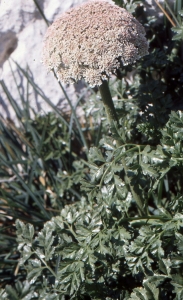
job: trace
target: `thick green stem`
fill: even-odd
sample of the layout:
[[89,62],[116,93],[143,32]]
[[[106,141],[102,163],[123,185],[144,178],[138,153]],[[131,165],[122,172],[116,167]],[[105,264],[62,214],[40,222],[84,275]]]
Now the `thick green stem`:
[[111,123],[115,121],[119,124],[118,118],[116,112],[112,99],[111,95],[107,81],[103,81],[102,85],[99,86],[100,93],[103,101],[107,117],[109,124],[113,124]]
[[[113,122],[116,121],[119,126],[119,122],[113,102],[109,88],[107,81],[103,81],[102,85],[99,86],[99,88],[104,105],[108,121],[111,126]],[[125,160],[125,158],[122,158],[122,162],[127,180],[127,182],[129,186],[133,197],[138,207],[139,213],[141,216],[145,214],[146,213],[144,207],[143,203],[140,197],[135,191],[131,183],[131,179],[128,175],[128,169]],[[121,145],[120,141],[116,141],[116,143],[118,147],[121,146]]]

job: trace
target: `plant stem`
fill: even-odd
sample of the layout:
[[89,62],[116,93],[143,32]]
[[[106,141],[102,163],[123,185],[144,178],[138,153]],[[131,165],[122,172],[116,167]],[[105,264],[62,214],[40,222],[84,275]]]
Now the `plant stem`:
[[[117,123],[119,127],[119,122],[118,118],[113,102],[112,98],[107,81],[103,81],[102,85],[99,86],[100,93],[103,101],[107,117],[109,124],[112,125],[113,123],[114,122],[118,122]],[[135,191],[131,183],[131,179],[128,175],[128,168],[126,164],[125,159],[126,158],[122,157],[122,162],[125,173],[127,180],[127,182],[129,186],[133,197],[136,202],[140,216],[146,214],[146,209],[144,209],[144,206],[142,201],[140,197]],[[116,139],[116,144],[119,148],[121,146],[121,142],[117,140]],[[145,214],[144,212],[145,210]]]
[[117,116],[116,112],[111,95],[108,84],[106,80],[104,80],[102,84],[102,85],[99,86],[100,93],[103,101],[107,116],[107,117],[109,124],[111,124],[115,121],[119,124],[118,116]]
[[132,217],[126,218],[122,217],[117,223],[119,224],[122,223],[130,222],[131,220],[131,224],[134,224],[133,221],[140,221],[145,220],[147,224],[147,221],[152,220],[156,220],[167,222],[172,220],[172,218],[166,217],[160,215],[158,216],[159,215],[155,216],[154,215],[152,216],[136,217]]

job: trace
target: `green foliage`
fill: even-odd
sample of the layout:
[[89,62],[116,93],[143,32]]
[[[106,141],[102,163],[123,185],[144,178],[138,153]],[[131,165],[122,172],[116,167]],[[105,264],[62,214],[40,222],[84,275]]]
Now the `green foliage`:
[[[23,102],[24,109],[20,109],[12,97],[9,98],[19,121],[17,126],[11,121],[0,118],[0,198],[1,214],[0,219],[4,226],[2,227],[0,236],[1,250],[0,265],[4,267],[0,270],[0,282],[4,282],[5,277],[7,283],[12,282],[15,278],[14,273],[18,265],[19,254],[17,252],[17,246],[14,223],[17,218],[26,222],[30,222],[36,226],[38,231],[43,225],[43,223],[58,213],[65,204],[80,200],[81,196],[79,192],[79,183],[83,175],[84,165],[81,160],[82,154],[82,142],[76,129],[74,133],[71,126],[67,126],[67,122],[62,120],[63,117],[58,116],[52,112],[44,116],[39,116],[29,117],[32,113],[31,109],[27,103]],[[18,277],[22,278],[26,274],[20,267]],[[4,82],[0,82],[7,94],[9,93]]]
[[[0,123],[0,172],[1,222],[4,226],[0,239],[2,247],[0,278],[1,282],[0,299],[8,300],[43,299],[66,300],[70,299],[165,300],[173,299],[178,300],[183,299],[183,184],[183,128],[182,97],[183,93],[182,40],[182,8],[177,0],[175,12],[171,15],[180,24],[172,30],[178,34],[172,35],[169,22],[165,22],[159,26],[154,21],[143,14],[143,6],[137,6],[138,1],[115,1],[133,13],[137,5],[136,14],[140,15],[146,29],[149,42],[149,54],[139,61],[134,75],[131,67],[126,67],[117,74],[118,79],[111,79],[109,83],[120,125],[120,129],[114,124],[109,128],[98,89],[89,90],[90,95],[82,106],[85,112],[86,120],[84,127],[80,126],[71,104],[71,118],[64,118],[61,114],[39,90],[26,71],[17,65],[22,75],[26,77],[28,82],[50,105],[54,111],[44,116],[36,116],[29,106],[28,101],[22,101],[24,109],[18,107],[2,80],[1,84],[20,122],[18,126],[2,119]],[[143,203],[143,215],[139,214],[135,196],[139,196]],[[16,223],[16,237],[14,225]],[[91,146],[88,152],[87,145]]]
[[[61,209],[60,216],[54,217],[44,225],[43,229],[33,238],[34,232],[33,226],[20,221],[16,222],[19,249],[22,254],[20,265],[24,265],[27,271],[27,279],[30,285],[29,289],[30,299],[42,299],[42,294],[54,295],[56,300],[69,295],[71,299],[121,299],[159,299],[169,299],[170,295],[178,294],[176,299],[181,299],[183,278],[182,269],[183,217],[182,206],[177,207],[177,201],[181,202],[183,198],[175,199],[168,205],[167,210],[159,208],[158,213],[142,219],[138,217],[127,217],[127,211],[125,215],[126,205],[124,201],[119,201],[117,197],[108,195],[103,188],[102,196],[98,198],[97,203],[89,202],[84,198],[79,202]],[[6,288],[7,295],[16,294],[16,290],[12,291],[12,288]],[[33,293],[35,298],[31,298]]]
[[114,0],[115,4],[124,8],[129,12],[132,13],[134,13],[135,9],[136,9],[137,5],[141,3],[141,1],[135,0],[129,0],[131,1],[125,0]]
[[[155,149],[151,146],[144,146],[125,144],[118,148],[111,142],[113,137],[101,140],[101,150],[92,147],[89,154],[90,182],[83,181],[83,188],[87,193],[89,197],[82,197],[80,201],[62,208],[59,216],[53,218],[45,224],[43,229],[36,233],[32,224],[25,225],[21,220],[16,221],[18,249],[21,253],[20,266],[27,271],[25,286],[19,282],[13,287],[7,285],[5,291],[1,294],[2,299],[24,299],[24,294],[30,299],[53,299],[68,299],[98,299],[157,299],[181,299],[183,278],[182,269],[183,218],[182,193],[175,195],[171,189],[171,194],[165,200],[159,194],[159,187],[168,174],[171,183],[172,170],[177,169],[177,173],[182,174],[182,129],[183,115],[180,111],[171,113],[169,120],[161,131],[160,145]],[[151,213],[147,216],[142,217],[134,216],[135,209],[134,200],[129,191],[122,173],[121,159],[124,155],[126,159],[128,170],[137,183],[142,195],[147,197]],[[160,197],[151,199],[153,194]]]

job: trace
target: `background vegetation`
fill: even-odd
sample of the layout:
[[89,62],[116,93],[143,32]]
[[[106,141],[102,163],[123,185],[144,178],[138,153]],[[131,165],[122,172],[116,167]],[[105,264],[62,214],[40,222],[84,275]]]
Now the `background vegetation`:
[[[109,82],[116,109],[120,119],[121,131],[116,131],[115,127],[109,130],[105,114],[98,90],[86,88],[86,95],[80,95],[77,105],[83,107],[85,114],[84,122],[78,121],[72,104],[69,116],[63,115],[40,91],[29,76],[28,72],[17,65],[20,71],[27,79],[27,86],[32,85],[52,108],[52,112],[42,116],[36,115],[30,106],[28,99],[22,99],[22,108],[18,107],[4,81],[0,82],[19,121],[19,125],[15,125],[11,120],[0,119],[0,243],[1,247],[0,262],[0,299],[87,299],[105,299],[156,300],[183,299],[183,179],[183,115],[181,111],[183,104],[183,47],[182,2],[177,0],[172,8],[164,1],[163,6],[165,10],[161,23],[156,23],[156,16],[149,17],[141,1],[116,1],[117,4],[134,13],[146,29],[149,46],[149,54],[143,58],[134,67],[128,66],[119,72],[119,78],[113,78]],[[131,183],[147,209],[143,216],[139,216],[135,201],[132,196],[121,162],[125,158]],[[113,138],[121,141],[121,147],[117,148]],[[154,9],[159,11],[158,5]],[[167,14],[172,21],[168,21]],[[87,97],[87,102],[82,100]]]

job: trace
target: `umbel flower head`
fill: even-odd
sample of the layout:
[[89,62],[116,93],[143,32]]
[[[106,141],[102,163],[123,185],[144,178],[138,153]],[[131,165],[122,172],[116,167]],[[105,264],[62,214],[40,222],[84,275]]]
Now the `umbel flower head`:
[[56,72],[58,79],[67,83],[71,82],[75,82],[83,78],[92,86],[101,85],[103,80],[107,79],[115,70],[123,65],[131,64],[144,55],[148,54],[148,44],[145,35],[145,31],[143,27],[130,13],[116,5],[105,1],[97,0],[99,1],[90,1],[74,8],[62,14],[48,29],[44,40],[43,55],[43,63],[47,66],[48,70],[53,70]]

